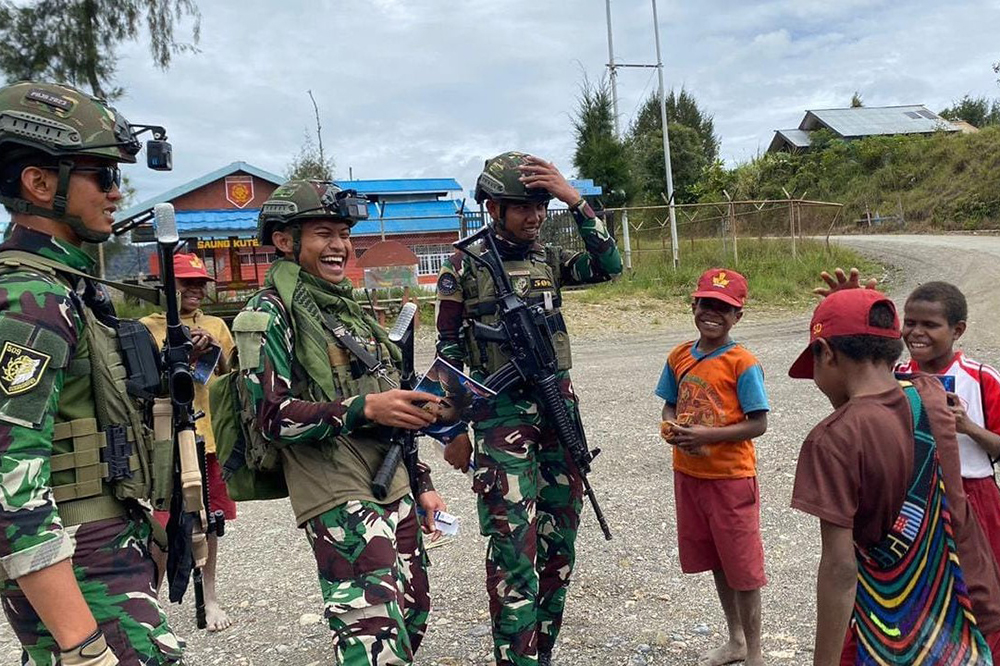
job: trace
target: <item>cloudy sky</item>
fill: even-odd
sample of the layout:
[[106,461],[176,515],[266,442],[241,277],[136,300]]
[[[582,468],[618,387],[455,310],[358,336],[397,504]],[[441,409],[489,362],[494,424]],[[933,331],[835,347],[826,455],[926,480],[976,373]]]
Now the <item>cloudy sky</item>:
[[[123,46],[117,82],[128,90],[117,106],[132,121],[165,124],[175,149],[175,171],[165,174],[134,167],[128,170],[142,200],[238,159],[282,175],[302,144],[304,131],[314,131],[313,110],[306,91],[312,89],[320,109],[325,147],[335,157],[337,176],[362,178],[455,177],[468,191],[486,157],[513,148],[544,155],[572,174],[572,120],[582,80],[605,76],[608,51],[604,0],[246,0],[203,0],[200,53],[179,55],[166,73],[152,67],[145,41]],[[1000,96],[991,63],[1000,60],[1000,0],[910,0],[658,0],[666,87],[686,87],[713,116],[727,164],[745,161],[766,147],[775,128],[797,126],[804,109],[846,106],[857,89],[867,105],[923,103],[936,112],[964,94]],[[612,0],[615,55],[619,62],[652,63],[655,59],[650,0]],[[656,88],[655,69],[619,69],[620,115],[625,127],[642,100]],[[178,36],[190,36],[190,26],[180,25]]]

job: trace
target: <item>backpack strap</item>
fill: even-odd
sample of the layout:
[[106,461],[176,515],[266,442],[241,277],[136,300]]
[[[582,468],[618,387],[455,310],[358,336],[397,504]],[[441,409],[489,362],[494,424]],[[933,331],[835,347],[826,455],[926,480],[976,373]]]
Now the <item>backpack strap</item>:
[[51,273],[60,273],[80,277],[113,287],[126,294],[157,305],[163,305],[162,298],[162,292],[159,288],[128,284],[96,277],[51,259],[32,253],[19,250],[5,250],[0,253],[0,267],[18,268],[26,266]]

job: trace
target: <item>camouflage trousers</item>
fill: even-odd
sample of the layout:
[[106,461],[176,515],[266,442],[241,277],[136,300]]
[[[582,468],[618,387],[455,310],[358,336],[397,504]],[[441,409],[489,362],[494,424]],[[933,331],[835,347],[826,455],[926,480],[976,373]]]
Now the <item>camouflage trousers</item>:
[[[476,469],[473,486],[478,496],[478,509],[481,533],[489,539],[486,557],[486,586],[490,604],[495,658],[498,666],[531,666],[537,663],[538,650],[551,651],[559,634],[568,587],[575,560],[575,542],[580,519],[583,493],[581,479],[567,452],[560,446],[554,430],[542,419],[534,402],[519,393],[499,395],[488,415],[476,415]],[[568,375],[561,378],[560,386],[569,407],[576,410],[576,401]]]
[[[123,665],[152,666],[181,663],[182,642],[171,632],[154,588],[156,575],[155,566],[149,552],[151,529],[148,522],[122,519],[110,519],[68,528],[75,541],[73,568],[82,593],[110,647]],[[59,649],[52,636],[40,620],[15,581],[7,580],[3,585],[1,594],[5,615],[23,647],[21,663],[34,666],[51,666],[57,663]]]
[[348,501],[308,521],[305,530],[316,559],[327,619],[334,636],[335,663],[347,666],[379,666],[391,664],[411,664],[425,633],[430,606],[427,560],[413,497],[408,496],[387,506],[365,501]]

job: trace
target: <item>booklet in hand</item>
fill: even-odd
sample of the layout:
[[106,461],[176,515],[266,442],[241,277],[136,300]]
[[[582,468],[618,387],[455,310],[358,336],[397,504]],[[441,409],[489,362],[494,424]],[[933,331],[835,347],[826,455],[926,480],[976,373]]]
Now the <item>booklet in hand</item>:
[[495,392],[466,375],[443,359],[437,357],[414,389],[442,397],[441,403],[424,405],[427,409],[434,410],[438,420],[420,431],[443,442],[467,430],[467,424],[473,414],[496,396]]

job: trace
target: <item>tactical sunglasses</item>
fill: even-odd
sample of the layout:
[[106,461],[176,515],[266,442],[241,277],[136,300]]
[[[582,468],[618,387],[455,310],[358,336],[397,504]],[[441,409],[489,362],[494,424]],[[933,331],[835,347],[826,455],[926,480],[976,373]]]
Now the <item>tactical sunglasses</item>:
[[[107,193],[111,191],[113,187],[118,187],[120,190],[122,178],[120,168],[116,165],[107,165],[103,166],[73,166],[72,171],[83,173],[95,173],[97,176],[97,184],[102,192]],[[44,168],[50,170],[59,171],[59,166],[49,166]]]

